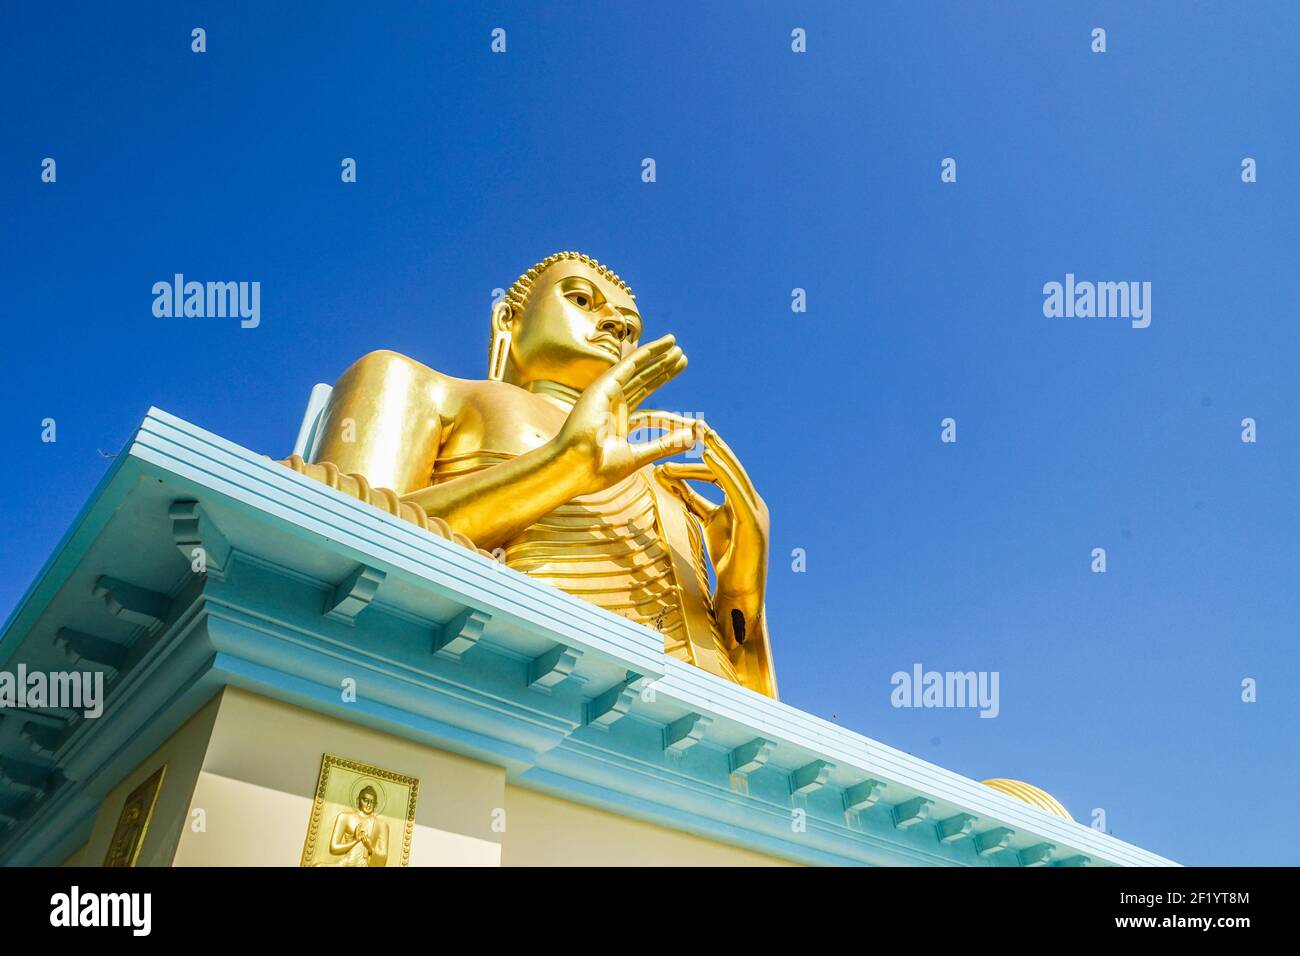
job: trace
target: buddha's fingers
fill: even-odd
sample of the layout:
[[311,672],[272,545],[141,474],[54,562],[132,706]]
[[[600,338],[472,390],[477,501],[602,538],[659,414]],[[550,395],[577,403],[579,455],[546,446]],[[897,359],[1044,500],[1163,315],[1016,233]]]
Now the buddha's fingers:
[[717,483],[723,490],[734,508],[741,508],[750,513],[757,511],[755,500],[737,476],[732,466],[706,444],[703,458],[715,473]]
[[630,445],[636,467],[641,467],[653,463],[659,459],[681,453],[693,447],[697,440],[695,428],[675,429],[668,434],[648,442]]
[[684,462],[669,462],[658,467],[659,473],[670,480],[687,480],[702,481],[717,484],[716,476],[708,466],[702,463]]
[[[689,477],[693,480],[712,481],[712,476],[679,476],[667,470],[673,467],[673,462],[659,466],[661,481],[676,495],[680,498],[689,512],[706,523],[722,505],[712,502],[686,483],[685,479]],[[706,474],[708,469],[700,466]],[[689,469],[698,466],[684,466]]]
[[623,388],[625,400],[629,407],[634,407],[661,385],[684,370],[688,360],[678,347],[674,346],[634,375]]
[[660,360],[663,355],[675,347],[675,338],[670,334],[642,346],[613,365],[607,374],[625,390],[634,377],[648,366]]
[[632,428],[650,428],[689,427],[696,424],[703,424],[701,419],[684,416],[677,413],[660,410],[645,410],[633,412],[629,420]]
[[744,468],[735,454],[716,431],[709,429],[704,434],[706,457],[708,461],[708,452],[712,451],[715,458],[724,463],[730,475],[740,489],[739,493],[749,501],[760,504],[762,500]]
[[656,377],[646,382],[636,395],[628,399],[628,409],[634,409],[642,403],[652,394],[678,375],[686,368],[687,360],[683,355],[677,364],[670,368],[664,370]]
[[635,403],[642,401],[658,386],[684,369],[686,363],[685,356],[675,347],[670,352],[666,353],[633,377],[623,389],[625,397],[630,407]]

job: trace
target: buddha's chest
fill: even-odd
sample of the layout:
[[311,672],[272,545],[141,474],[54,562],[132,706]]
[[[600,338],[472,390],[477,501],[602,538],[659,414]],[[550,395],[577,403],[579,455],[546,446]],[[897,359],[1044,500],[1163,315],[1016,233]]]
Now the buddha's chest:
[[677,573],[653,489],[649,469],[644,469],[598,493],[578,497],[552,511],[511,540],[504,549],[507,565],[615,612],[670,634],[681,627]]
[[475,400],[464,403],[449,426],[444,426],[438,459],[459,459],[480,455],[501,459],[516,457],[544,445],[557,435],[566,420],[568,411],[540,398],[516,389],[510,392],[474,396]]

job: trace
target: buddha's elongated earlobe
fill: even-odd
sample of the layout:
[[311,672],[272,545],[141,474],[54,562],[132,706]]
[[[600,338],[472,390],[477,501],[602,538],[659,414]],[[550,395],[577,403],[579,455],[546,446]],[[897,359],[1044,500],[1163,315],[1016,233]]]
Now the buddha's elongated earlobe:
[[512,336],[509,326],[512,311],[508,302],[502,301],[494,305],[492,312],[492,326],[493,332],[489,356],[488,379],[495,381],[503,381],[510,350]]
[[491,381],[503,381],[511,340],[511,334],[507,329],[494,332],[490,354],[488,376]]

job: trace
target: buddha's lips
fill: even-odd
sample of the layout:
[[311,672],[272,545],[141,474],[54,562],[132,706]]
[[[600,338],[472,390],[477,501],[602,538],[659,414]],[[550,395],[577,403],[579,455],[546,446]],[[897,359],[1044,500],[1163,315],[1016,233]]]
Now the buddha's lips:
[[617,341],[607,336],[599,336],[588,339],[590,343],[608,352],[617,360],[622,358],[621,348]]

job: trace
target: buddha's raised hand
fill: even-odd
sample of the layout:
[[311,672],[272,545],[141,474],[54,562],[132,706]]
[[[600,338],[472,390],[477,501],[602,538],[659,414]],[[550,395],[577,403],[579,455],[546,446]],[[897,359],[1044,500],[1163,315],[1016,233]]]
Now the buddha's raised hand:
[[[720,625],[740,645],[758,629],[763,609],[770,534],[769,510],[736,455],[713,429],[703,428],[703,463],[667,463],[656,469],[660,481],[682,500],[688,510],[701,522],[716,578],[715,611]],[[688,481],[710,482],[723,490],[725,497],[721,504],[713,503],[688,485]]]
[[594,493],[609,487],[643,466],[685,451],[696,443],[698,426],[692,422],[651,441],[634,444],[628,441],[630,401],[640,401],[682,371],[687,366],[687,360],[671,334],[639,348],[615,364],[583,391],[554,441],[584,493]]

